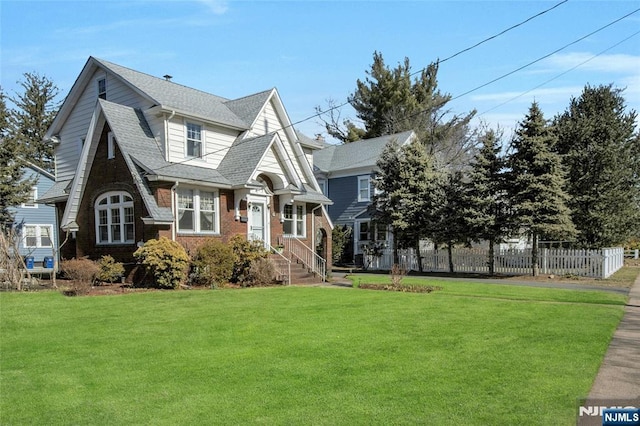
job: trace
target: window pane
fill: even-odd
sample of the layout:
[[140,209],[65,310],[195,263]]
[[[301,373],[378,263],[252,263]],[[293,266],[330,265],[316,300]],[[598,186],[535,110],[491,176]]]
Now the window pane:
[[178,197],[178,207],[181,209],[193,209],[193,190],[180,190]]
[[124,210],[124,214],[125,218],[124,222],[127,223],[133,223],[134,221],[133,207],[125,207]]
[[125,227],[125,240],[128,241],[134,241],[134,225],[132,224],[126,224]]
[[103,243],[108,242],[108,226],[106,225],[102,225],[100,226],[99,227],[99,242]]
[[114,224],[116,225],[111,225],[112,237],[112,242],[119,242],[122,240],[121,235],[121,226],[118,224]]
[[293,206],[291,205],[285,205],[284,208],[284,218],[287,219],[292,219],[293,217]]
[[200,210],[203,211],[214,211],[214,194],[210,192],[206,192],[202,191],[201,193],[200,191]]
[[296,222],[296,235],[300,236],[304,235],[304,230],[303,221],[302,219],[298,219]]
[[214,224],[215,217],[215,213],[213,212],[209,212],[201,211],[200,214],[200,230],[203,231],[215,231]]
[[100,225],[104,225],[108,224],[108,214],[107,210],[100,210],[99,213],[99,223]]
[[120,202],[120,196],[118,195],[112,195],[110,198],[110,203],[113,204],[119,204]]
[[360,225],[359,240],[362,241],[367,241],[370,239],[369,236],[369,222],[361,222]]
[[187,150],[187,155],[193,157],[201,157],[201,144],[200,142],[188,141]]
[[186,210],[179,212],[179,229],[182,230],[186,230],[193,231],[194,229],[193,211]]
[[43,229],[43,234],[41,237],[41,247],[50,247],[52,246],[52,242],[50,237],[46,235],[46,230]]
[[286,234],[291,235],[293,230],[293,222],[290,220],[285,220],[283,223],[283,230],[284,234]]
[[121,222],[120,215],[120,209],[116,208],[117,209],[111,209],[111,223],[114,224],[118,224]]
[[127,195],[122,196],[124,197],[124,202],[131,202],[133,201],[131,197]]

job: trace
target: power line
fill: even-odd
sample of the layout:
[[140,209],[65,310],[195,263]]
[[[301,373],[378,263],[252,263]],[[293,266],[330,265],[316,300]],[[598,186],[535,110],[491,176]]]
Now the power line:
[[591,36],[628,17],[640,11],[640,8],[639,8],[609,23],[586,35],[563,46],[550,53],[543,56],[520,67],[514,70],[492,80],[456,96],[451,98],[450,100],[454,100],[467,95],[491,84],[526,68],[563,50],[570,46],[575,44]]
[[639,34],[640,34],[640,30],[636,32],[604,50],[603,50],[584,61],[561,73],[526,91],[521,93],[516,96],[489,109],[477,115],[483,115],[498,108],[523,96],[553,81],[570,72],[591,61],[597,57],[601,55],[623,43]]

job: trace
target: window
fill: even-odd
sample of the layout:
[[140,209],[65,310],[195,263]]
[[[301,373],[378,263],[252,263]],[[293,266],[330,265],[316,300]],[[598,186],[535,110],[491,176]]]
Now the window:
[[101,99],[105,99],[106,101],[106,78],[102,78],[97,80],[97,85],[98,97]]
[[115,158],[115,143],[116,141],[113,133],[109,131],[108,136],[108,159],[112,159]]
[[23,246],[30,249],[37,248],[52,248],[53,232],[53,225],[24,225],[23,230]]
[[96,234],[96,240],[98,244],[115,244],[132,243],[135,241],[134,210],[132,197],[128,194],[124,192],[110,192],[98,198],[95,204]]
[[198,158],[202,157],[202,126],[197,124],[187,123],[186,128],[187,126],[187,150],[186,155],[189,157],[194,157]]
[[182,232],[218,233],[218,220],[217,213],[218,197],[216,192],[194,189],[178,189],[178,230]]
[[318,180],[318,182],[320,190],[321,193],[326,196],[327,194],[327,188],[326,181],[324,180]]
[[35,187],[32,187],[30,192],[29,192],[27,200],[25,200],[25,202],[21,204],[21,207],[28,208],[37,208],[38,206],[36,202],[35,201],[37,198],[37,187],[33,186]]
[[359,222],[359,226],[358,239],[360,241],[367,241],[371,240],[370,228],[371,228],[369,220],[364,222]]
[[370,201],[370,176],[358,176],[358,202],[366,202]]
[[284,206],[283,229],[284,234],[297,236],[301,237],[305,237],[305,220],[306,216],[305,207],[303,204],[287,204]]

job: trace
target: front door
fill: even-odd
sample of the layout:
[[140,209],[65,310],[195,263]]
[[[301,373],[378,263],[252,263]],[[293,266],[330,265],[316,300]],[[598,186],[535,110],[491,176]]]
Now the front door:
[[249,240],[258,240],[268,243],[266,234],[264,212],[265,207],[263,203],[252,203],[250,208],[249,227]]

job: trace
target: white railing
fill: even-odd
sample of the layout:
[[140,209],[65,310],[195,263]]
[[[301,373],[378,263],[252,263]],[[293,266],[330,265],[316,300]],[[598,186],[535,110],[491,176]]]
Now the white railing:
[[285,262],[286,267],[286,271],[281,268],[281,264],[273,261],[276,271],[280,277],[286,276],[287,285],[291,285],[291,260],[284,256],[282,252],[272,246],[269,246],[271,252],[275,255],[279,256],[278,260],[281,262]]
[[327,276],[326,271],[326,260],[298,239],[292,236],[284,236],[282,240],[284,247],[284,252],[293,256],[305,265],[309,271],[322,279],[322,281],[326,281]]
[[[621,268],[624,263],[624,250],[620,248],[607,248],[598,250],[539,249],[538,256],[539,273],[544,274],[585,276],[599,278],[607,278]],[[495,273],[514,275],[526,275],[532,272],[532,264],[531,249],[525,250],[496,250],[494,255]],[[454,249],[452,253],[454,268],[454,272],[479,273],[489,273],[488,249]],[[449,272],[449,257],[446,249],[439,250],[421,250],[423,272]],[[366,269],[377,270],[390,270],[393,263],[393,249],[385,249],[380,256],[364,255],[364,265]],[[406,270],[418,270],[418,264],[414,249],[398,250],[400,265]]]

